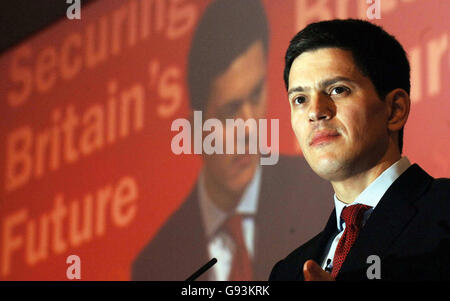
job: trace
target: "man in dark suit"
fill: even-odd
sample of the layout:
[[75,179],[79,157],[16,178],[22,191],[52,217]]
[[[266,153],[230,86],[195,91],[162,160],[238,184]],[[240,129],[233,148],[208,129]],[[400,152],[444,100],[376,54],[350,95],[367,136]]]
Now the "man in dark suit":
[[434,179],[416,164],[411,165],[407,158],[401,156],[402,150],[403,129],[408,117],[410,106],[409,64],[404,50],[395,38],[376,25],[360,20],[333,20],[310,24],[293,38],[287,51],[284,77],[291,109],[291,123],[306,160],[317,174],[331,183],[335,192],[334,199],[335,207],[324,230],[312,239],[298,248],[274,266],[269,280],[364,280],[371,279],[394,280],[450,279],[450,179]]
[[[281,156],[275,165],[260,165],[261,154],[202,154],[204,165],[197,182],[188,198],[140,253],[132,266],[132,280],[184,280],[212,258],[218,258],[218,263],[198,280],[265,280],[277,259],[287,253],[298,242],[311,238],[321,222],[327,219],[325,196],[331,192],[331,186],[314,174],[303,159]],[[263,6],[259,0],[217,0],[207,7],[196,29],[189,54],[188,83],[192,110],[203,112],[204,119],[217,118],[225,125],[225,119],[259,120],[265,117],[267,97],[266,76],[268,44],[268,26]],[[236,143],[244,143],[247,153],[253,128],[246,127],[245,139]],[[225,127],[224,146],[229,132],[235,130]],[[308,218],[314,214],[317,218],[313,221]]]

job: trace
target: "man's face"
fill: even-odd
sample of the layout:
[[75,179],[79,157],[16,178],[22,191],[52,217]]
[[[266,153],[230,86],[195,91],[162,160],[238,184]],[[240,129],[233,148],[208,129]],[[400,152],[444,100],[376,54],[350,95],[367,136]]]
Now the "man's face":
[[[224,130],[224,137],[223,144],[225,153],[226,141],[226,136],[231,134],[232,129],[225,128],[225,119],[253,119],[257,120],[265,116],[266,106],[266,65],[263,44],[259,41],[253,44],[230,64],[226,70],[213,81],[205,114],[205,119],[214,118],[221,120]],[[229,192],[237,194],[241,193],[253,176],[259,160],[259,155],[248,155],[248,138],[243,141],[237,141],[235,131],[235,149],[234,154],[223,154],[203,155],[207,176],[221,188]],[[237,154],[237,143],[245,143],[246,149],[245,154]],[[251,132],[257,129],[249,130],[246,126],[246,139]]]
[[389,111],[387,105],[379,98],[371,81],[361,73],[355,64],[351,52],[336,48],[324,48],[303,53],[295,59],[290,70],[288,96],[291,109],[291,123],[304,155],[312,169],[320,176],[330,181],[342,181],[363,171],[375,165],[386,152],[388,145],[388,131],[387,127]]

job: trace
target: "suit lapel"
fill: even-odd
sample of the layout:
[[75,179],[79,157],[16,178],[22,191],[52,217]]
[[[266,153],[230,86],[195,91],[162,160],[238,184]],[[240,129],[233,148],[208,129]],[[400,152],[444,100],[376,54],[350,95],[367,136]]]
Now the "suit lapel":
[[[278,203],[274,200],[267,200],[267,196],[270,195],[270,191],[266,191],[266,185],[261,185],[260,196],[258,202],[258,209],[254,220],[255,222],[255,226],[254,239],[255,243],[253,263],[254,278],[257,280],[266,280],[269,274],[270,268],[275,264],[271,255],[272,252],[278,253],[276,249],[283,243],[283,236],[278,232],[286,230],[278,227],[274,227],[278,221],[276,220],[279,215],[273,215],[274,210],[282,210],[273,205]],[[284,199],[283,194],[280,199]],[[266,250],[270,247],[270,251]]]
[[367,258],[371,255],[377,255],[382,259],[391,246],[404,230],[417,211],[414,203],[433,179],[415,163],[403,173],[391,186],[386,192],[369,218],[343,264],[337,279],[344,279],[352,273],[349,272],[361,271],[365,272],[367,265]]
[[305,259],[305,261],[309,259],[313,259],[315,261],[320,265],[324,258],[327,245],[333,234],[335,234],[337,230],[337,226],[336,213],[335,208],[332,212],[324,229],[321,233],[316,245],[313,247],[308,255]]
[[[204,227],[199,202],[197,184],[184,204],[182,210],[178,211],[179,220],[183,222],[183,224],[177,224],[178,232],[181,232],[184,238],[182,245],[180,245],[180,249],[184,255],[181,256],[186,260],[191,261],[189,274],[186,278],[193,273],[203,265],[207,263],[211,259],[208,253],[208,239],[206,236],[206,231]],[[199,281],[205,281],[209,280],[212,269],[211,268],[197,279]]]
[[326,248],[333,234],[335,234],[337,230],[336,214],[335,209],[332,212],[324,229],[317,237],[303,246],[304,248],[298,261],[296,272],[295,280],[304,281],[303,270],[303,266],[306,261],[311,259],[316,261],[320,266],[322,262],[325,255]]
[[[286,219],[288,215],[286,211],[290,209],[279,205],[286,201],[297,197],[290,195],[294,192],[280,185],[274,188],[272,181],[274,174],[273,170],[265,167],[264,165],[263,169],[261,185],[258,203],[258,209],[255,218],[255,250],[253,266],[255,280],[267,280],[273,266],[281,256],[285,256],[287,252],[283,251],[286,247],[285,245],[290,243],[288,233],[294,221],[280,221],[280,217]],[[276,253],[276,258],[273,257]]]
[[[263,166],[262,180],[257,213],[255,220],[255,255],[254,260],[255,276],[266,281],[275,263],[286,256],[301,243],[307,241],[322,228],[327,216],[319,208],[318,202],[323,202],[331,193],[331,186],[323,186],[327,184],[311,177],[317,177],[303,159],[280,156],[280,162],[274,166]],[[310,246],[315,245],[308,254],[315,253],[314,258],[322,255],[320,251],[313,252],[323,243],[317,243],[323,232],[335,231],[336,227],[335,213],[333,213],[330,231],[323,231],[314,239],[310,241]],[[307,220],[316,213],[320,214],[319,219],[323,224],[314,230],[306,228],[312,223],[302,222],[298,219]],[[311,188],[317,185],[321,190]],[[325,238],[325,245],[329,240]],[[316,220],[315,226],[319,224]],[[329,208],[326,208],[328,214]]]

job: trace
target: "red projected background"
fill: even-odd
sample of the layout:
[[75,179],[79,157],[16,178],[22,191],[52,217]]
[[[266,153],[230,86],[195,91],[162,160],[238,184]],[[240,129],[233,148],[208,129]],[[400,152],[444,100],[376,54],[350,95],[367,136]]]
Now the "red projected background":
[[[174,155],[171,149],[171,141],[175,134],[170,127],[176,118],[187,118],[190,110],[186,79],[187,55],[197,22],[210,1],[188,0],[147,1],[100,0],[83,8],[81,20],[62,20],[0,56],[0,280],[66,280],[67,256],[74,254],[81,258],[83,280],[129,280],[132,262],[141,249],[151,240],[170,215],[181,205],[195,183],[202,166],[202,159],[196,155]],[[438,0],[381,0],[381,19],[372,20],[397,37],[408,53],[412,69],[411,114],[405,130],[404,154],[413,162],[418,163],[434,177],[448,177],[450,169],[448,155],[450,118],[449,91],[445,89],[449,76],[449,54],[450,2]],[[368,19],[366,1],[265,0],[264,5],[270,27],[268,67],[268,118],[278,118],[280,122],[280,154],[300,155],[290,124],[290,114],[282,76],[284,51],[293,35],[310,22],[324,19],[353,17]],[[310,222],[308,226],[314,232],[320,231],[324,219]],[[332,195],[324,207],[331,209]]]

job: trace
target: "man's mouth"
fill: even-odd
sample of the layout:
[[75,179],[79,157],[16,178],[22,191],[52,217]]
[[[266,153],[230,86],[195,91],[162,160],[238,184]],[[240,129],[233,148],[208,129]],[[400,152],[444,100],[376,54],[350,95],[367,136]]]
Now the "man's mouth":
[[319,131],[314,134],[309,144],[311,146],[316,146],[328,143],[338,138],[340,135],[337,131],[323,130],[324,131]]

